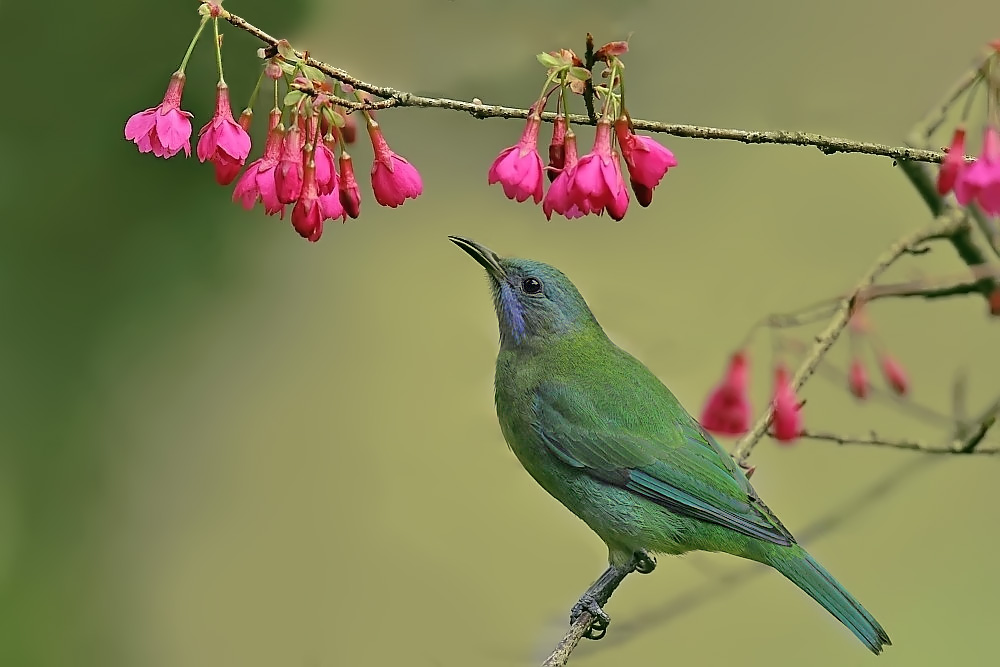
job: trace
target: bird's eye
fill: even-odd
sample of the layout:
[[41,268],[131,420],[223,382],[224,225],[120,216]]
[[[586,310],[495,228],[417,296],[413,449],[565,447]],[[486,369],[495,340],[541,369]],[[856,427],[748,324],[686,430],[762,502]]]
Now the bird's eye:
[[522,284],[522,288],[525,293],[532,295],[540,293],[542,290],[542,284],[538,279],[531,277],[523,279]]

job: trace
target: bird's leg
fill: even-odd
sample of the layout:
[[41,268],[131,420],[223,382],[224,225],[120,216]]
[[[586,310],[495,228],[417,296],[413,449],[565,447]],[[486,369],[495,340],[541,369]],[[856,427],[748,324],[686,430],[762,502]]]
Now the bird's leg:
[[611,619],[602,607],[628,574],[635,571],[645,574],[651,572],[655,567],[655,559],[643,549],[634,554],[632,560],[622,567],[610,565],[596,581],[592,584],[571,609],[570,620],[571,625],[575,624],[584,612],[589,613],[593,619],[588,630],[583,636],[593,640],[598,640],[604,637]]
[[603,638],[611,619],[602,607],[610,596],[610,592],[623,580],[628,571],[610,565],[600,577],[592,584],[571,609],[570,618],[570,625],[574,624],[585,611],[592,616],[593,620],[584,637],[595,640]]

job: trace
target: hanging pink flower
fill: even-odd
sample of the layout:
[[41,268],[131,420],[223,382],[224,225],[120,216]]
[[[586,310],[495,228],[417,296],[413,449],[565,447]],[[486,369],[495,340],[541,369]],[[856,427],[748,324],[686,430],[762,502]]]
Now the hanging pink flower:
[[251,140],[246,130],[234,120],[230,103],[228,86],[221,82],[217,85],[216,108],[212,119],[200,130],[197,151],[200,162],[211,161],[215,167],[217,182],[221,185],[227,185],[235,178],[250,152]]
[[772,398],[773,416],[773,436],[778,442],[789,443],[797,439],[803,431],[800,403],[791,384],[788,370],[783,364],[779,364],[775,371],[774,393]]
[[621,172],[618,156],[611,150],[611,126],[608,120],[598,122],[593,150],[580,158],[569,186],[570,197],[580,204],[580,208],[599,214],[606,209],[615,220],[621,220],[628,208],[628,195]]
[[371,120],[368,124],[368,132],[374,149],[374,159],[371,174],[372,185],[375,198],[380,205],[394,208],[403,204],[406,199],[414,199],[422,193],[423,186],[420,174],[408,161],[391,150],[384,138],[378,124]]
[[965,127],[958,127],[955,131],[947,153],[941,165],[938,176],[937,187],[939,194],[944,195],[953,190],[957,179],[966,165],[965,158]]
[[180,108],[185,78],[184,72],[175,72],[171,77],[162,102],[157,106],[132,115],[125,125],[124,133],[127,140],[134,141],[141,153],[151,152],[157,157],[170,158],[182,149],[189,158],[191,152],[190,139],[192,128],[190,120],[192,114]]
[[543,192],[543,164],[537,149],[537,139],[541,120],[538,114],[532,113],[528,118],[519,143],[502,151],[492,164],[488,174],[488,184],[500,183],[506,197],[519,202],[525,202],[531,196],[536,204],[541,201]]
[[750,429],[751,409],[748,393],[748,359],[745,351],[741,350],[732,355],[724,378],[710,393],[704,406],[699,420],[706,430],[721,435],[739,436],[745,434]]
[[249,165],[235,187],[233,195],[233,201],[239,201],[246,210],[252,209],[256,202],[260,201],[264,204],[265,212],[269,215],[283,211],[284,206],[277,198],[274,172],[280,156],[284,134],[283,128],[278,122],[280,118],[280,111],[276,109],[270,113],[270,127],[264,149],[264,155]]

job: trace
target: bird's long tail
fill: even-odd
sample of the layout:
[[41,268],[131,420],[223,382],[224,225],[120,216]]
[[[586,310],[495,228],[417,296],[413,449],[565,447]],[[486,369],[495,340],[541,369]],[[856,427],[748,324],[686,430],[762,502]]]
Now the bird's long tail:
[[864,607],[858,602],[817,562],[803,549],[797,545],[772,551],[765,561],[784,575],[809,595],[852,631],[874,654],[879,654],[882,650],[883,645],[892,645],[886,632]]

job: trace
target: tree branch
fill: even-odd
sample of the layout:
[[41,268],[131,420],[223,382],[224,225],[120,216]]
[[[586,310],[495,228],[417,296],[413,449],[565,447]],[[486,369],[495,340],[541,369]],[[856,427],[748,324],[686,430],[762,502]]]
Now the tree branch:
[[[807,146],[817,148],[826,154],[841,153],[854,153],[880,156],[917,163],[940,163],[945,155],[940,151],[859,141],[807,132],[749,130],[666,123],[657,121],[632,119],[634,129],[686,138],[736,141],[747,144],[770,144]],[[331,78],[384,99],[380,102],[360,103],[351,107],[370,109],[383,109],[393,107],[416,107],[446,109],[468,113],[479,119],[492,118],[527,119],[530,109],[484,104],[477,100],[471,102],[446,98],[426,97],[367,82],[357,78],[346,71],[311,57],[307,52],[295,51],[296,55],[307,65],[318,69]],[[277,47],[279,40],[239,16],[220,8],[219,16],[237,28],[251,34],[272,49]],[[579,125],[596,125],[596,118],[585,115],[570,114],[568,120]],[[547,112],[542,115],[542,120],[550,122],[556,118],[556,113]]]
[[[964,215],[961,211],[952,211],[921,229],[904,236],[878,257],[875,263],[865,274],[846,297],[841,300],[825,330],[817,336],[814,345],[795,373],[792,383],[796,391],[800,390],[819,365],[827,352],[839,337],[849,322],[858,296],[871,287],[879,276],[901,257],[931,239],[960,233],[969,228]],[[748,434],[739,440],[732,453],[738,463],[745,464],[753,448],[766,433],[773,419],[772,411],[768,408]]]

